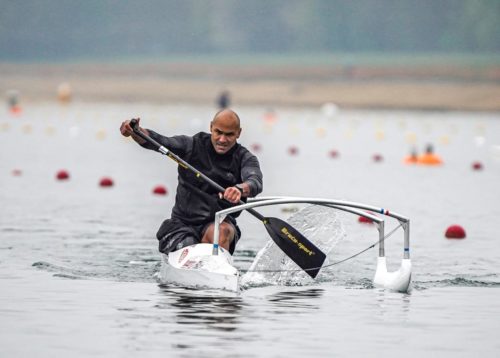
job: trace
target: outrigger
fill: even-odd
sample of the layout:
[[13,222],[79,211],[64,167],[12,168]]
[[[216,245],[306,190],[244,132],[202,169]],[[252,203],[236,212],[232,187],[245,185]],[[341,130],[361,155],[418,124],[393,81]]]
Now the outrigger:
[[[379,207],[353,202],[330,199],[290,197],[264,197],[253,199],[250,203],[243,204],[220,211],[215,214],[214,244],[197,244],[166,255],[162,253],[162,265],[160,273],[160,279],[162,283],[179,285],[191,287],[203,287],[233,291],[239,291],[239,272],[233,265],[232,257],[228,252],[217,245],[219,225],[224,219],[226,215],[251,208],[266,206],[288,204],[308,204],[324,206],[361,216],[373,221],[378,230],[378,253],[377,264],[372,283],[376,286],[400,292],[407,292],[410,287],[412,266],[410,256],[409,219],[399,214]],[[385,251],[385,219],[369,212],[380,214],[397,220],[404,230],[403,256],[400,268],[393,272],[388,272]]]
[[[219,234],[219,226],[227,215],[244,210],[248,212],[263,223],[269,235],[282,251],[313,279],[317,276],[327,256],[317,247],[292,226],[280,219],[272,217],[264,217],[254,209],[263,206],[296,203],[305,203],[325,206],[359,215],[370,219],[377,224],[379,235],[379,255],[377,261],[377,267],[373,281],[374,285],[398,291],[407,292],[411,279],[411,263],[409,251],[409,219],[403,216],[384,209],[368,205],[340,200],[290,197],[269,197],[250,200],[247,204],[241,201],[238,205],[219,211],[215,215],[214,244],[202,243],[186,247],[168,254],[162,254],[162,265],[159,276],[162,283],[179,285],[187,287],[200,287],[239,291],[239,271],[235,268],[230,253],[218,246]],[[365,211],[377,213],[397,219],[404,230],[404,255],[400,268],[394,272],[388,272],[385,254],[385,245],[384,220]],[[136,134],[156,147],[159,152],[167,156],[183,168],[191,171],[201,180],[205,181],[219,192],[224,192],[224,188],[219,185],[185,161],[138,129],[136,120],[132,120],[130,124]]]

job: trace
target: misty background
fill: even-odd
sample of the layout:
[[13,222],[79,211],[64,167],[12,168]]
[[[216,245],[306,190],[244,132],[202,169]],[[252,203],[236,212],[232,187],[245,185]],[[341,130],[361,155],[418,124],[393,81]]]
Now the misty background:
[[144,1],[97,0],[75,1],[55,0],[23,1],[0,0],[0,60],[9,62],[22,61],[64,61],[94,59],[121,59],[160,58],[183,55],[276,54],[350,53],[401,53],[406,54],[431,53],[486,54],[497,57],[500,52],[500,0],[358,0],[354,1],[334,0],[264,0],[243,1],[223,0],[201,1],[194,0]]

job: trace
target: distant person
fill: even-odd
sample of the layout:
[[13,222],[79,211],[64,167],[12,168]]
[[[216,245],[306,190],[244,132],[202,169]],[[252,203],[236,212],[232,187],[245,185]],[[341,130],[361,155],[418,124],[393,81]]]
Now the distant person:
[[434,148],[432,144],[428,144],[425,149],[425,153],[424,153],[418,157],[418,161],[417,162],[418,164],[429,165],[438,165],[442,164],[442,160],[441,159],[438,155],[434,154]]
[[18,114],[21,112],[21,108],[19,102],[19,92],[15,90],[10,90],[8,91],[7,92],[7,102],[9,109],[12,114]]
[[[178,166],[178,183],[175,201],[170,218],[164,221],[158,231],[159,251],[165,254],[198,243],[213,243],[214,217],[216,212],[228,207],[229,203],[236,204],[242,199],[255,196],[262,192],[263,184],[262,175],[258,159],[237,141],[241,133],[240,120],[237,114],[228,108],[217,112],[210,124],[210,133],[201,132],[193,136],[181,135],[166,137],[148,129],[137,127],[144,133],[158,142],[225,188],[224,194],[220,194],[207,183],[198,179],[194,173]],[[232,253],[241,233],[235,218],[240,214],[236,213],[227,216],[220,226],[220,246]],[[126,137],[131,136],[139,144],[145,148],[155,150],[156,148],[134,133],[130,125],[130,119],[121,123],[120,132]]]
[[404,161],[407,164],[414,164],[418,162],[418,154],[416,148],[412,148],[410,155],[407,156]]
[[219,94],[219,95],[217,99],[218,108],[221,109],[225,109],[229,107],[230,105],[230,95],[229,91],[225,90]]

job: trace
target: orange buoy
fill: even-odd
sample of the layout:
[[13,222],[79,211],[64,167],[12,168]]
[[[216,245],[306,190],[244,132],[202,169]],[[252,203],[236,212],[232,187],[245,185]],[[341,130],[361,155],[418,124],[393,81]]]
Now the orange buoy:
[[449,239],[462,239],[466,237],[466,234],[464,228],[459,225],[450,225],[452,226],[448,227],[445,233],[445,237]]
[[434,154],[425,153],[418,157],[417,163],[419,164],[428,165],[441,165],[442,163],[442,161],[440,157]]
[[418,160],[416,157],[412,156],[407,156],[408,157],[404,158],[404,161],[402,161],[406,164],[415,164],[419,161]]
[[339,152],[338,151],[333,149],[334,150],[330,150],[328,154],[330,158],[337,158],[339,156]]
[[165,186],[161,185],[158,185],[153,188],[153,194],[160,195],[167,195],[167,191],[168,192]]
[[374,223],[372,222],[374,221],[369,218],[361,216],[358,217],[358,222],[361,223],[365,223],[370,224]]
[[100,179],[99,186],[104,187],[112,187],[114,184],[114,182],[112,178],[108,177],[104,177]]
[[433,144],[428,144],[426,147],[424,154],[418,156],[417,164],[430,165],[439,165],[443,164],[441,159],[438,155],[434,154],[434,149],[432,145]]
[[298,155],[299,149],[295,146],[290,146],[288,149],[288,153],[293,156]]
[[64,180],[68,180],[70,176],[68,171],[64,170],[59,170],[56,174],[56,179],[61,181]]
[[372,158],[374,162],[379,162],[383,161],[383,156],[379,154],[374,154]]
[[10,108],[10,112],[12,115],[16,115],[17,116],[21,114],[22,112],[22,108],[20,106],[16,105],[15,105],[11,107]]
[[478,170],[482,170],[483,168],[483,164],[481,162],[477,161],[472,163],[472,169],[478,171]]

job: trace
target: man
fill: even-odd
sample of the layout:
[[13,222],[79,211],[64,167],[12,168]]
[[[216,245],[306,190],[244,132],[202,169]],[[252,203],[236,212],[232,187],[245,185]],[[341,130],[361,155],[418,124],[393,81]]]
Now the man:
[[[216,114],[210,124],[210,134],[201,132],[193,136],[181,136],[166,137],[151,130],[142,128],[138,125],[140,130],[167,148],[226,189],[223,193],[219,193],[208,184],[196,177],[194,173],[178,166],[178,184],[175,202],[170,218],[163,222],[157,234],[160,252],[167,253],[198,243],[213,243],[214,224],[213,219],[216,212],[249,197],[253,197],[262,192],[262,175],[257,158],[237,142],[241,133],[240,120],[237,114],[229,109],[223,109]],[[237,213],[227,216],[220,226],[219,245],[232,253],[241,234],[236,222]],[[153,146],[135,134],[128,119],[122,123],[120,130],[123,136],[130,136],[144,148],[156,150]]]

